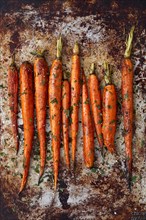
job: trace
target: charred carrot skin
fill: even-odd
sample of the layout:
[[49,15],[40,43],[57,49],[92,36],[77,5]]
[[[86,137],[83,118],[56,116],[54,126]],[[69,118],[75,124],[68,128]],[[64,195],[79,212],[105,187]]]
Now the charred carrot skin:
[[124,127],[125,134],[124,135],[125,144],[126,150],[127,161],[127,165],[129,172],[132,172],[132,139],[133,121],[133,66],[131,60],[127,58],[125,58],[122,63],[122,93],[123,101],[122,105],[123,109]]
[[126,152],[126,160],[127,176],[129,188],[131,189],[131,185],[132,169],[132,144],[133,128],[132,130],[133,124],[133,75],[134,75],[133,71],[133,67],[132,62],[130,58],[131,54],[132,44],[134,29],[135,27],[133,26],[130,31],[128,39],[126,43],[126,48],[123,61],[122,62],[122,101],[123,112],[124,128],[125,133],[124,137]]
[[[53,156],[54,176],[54,187],[56,191],[57,186],[58,174],[59,170],[60,152],[60,145],[61,125],[61,108],[62,88],[62,67],[61,56],[60,54],[58,55],[57,53],[57,58],[54,60],[50,71],[49,82],[49,99],[50,117],[50,121],[52,136],[52,144]],[[60,37],[60,46],[62,49],[61,39]]]
[[103,147],[103,143],[102,126],[102,120],[103,122],[102,116],[102,112],[101,97],[101,93],[100,91],[98,79],[94,72],[94,64],[92,64],[88,81],[89,90],[89,94],[91,106],[92,113],[95,126],[96,133],[100,147]]
[[89,102],[88,92],[86,80],[85,75],[82,69],[82,77],[83,81],[82,90],[82,119],[83,137],[83,150],[85,166],[88,168],[89,168],[93,167],[94,159],[94,131],[93,126],[92,119]]
[[70,109],[70,84],[68,80],[64,80],[62,84],[62,121],[63,133],[63,137],[64,149],[66,165],[67,165],[68,169],[70,168],[69,150],[69,125]]
[[23,190],[26,184],[29,171],[30,162],[30,158],[32,149],[34,133],[34,86],[33,69],[32,65],[28,62],[24,62],[20,67],[20,94],[22,111],[22,115],[24,127],[24,171],[23,175],[20,189],[19,193]]
[[[116,93],[115,86],[110,83],[112,82],[107,80],[106,84],[108,84],[104,87],[103,96],[103,122],[102,131],[104,140],[104,144],[111,153],[113,153],[115,150],[114,140],[116,131],[116,111],[117,113]],[[105,73],[105,77],[106,79],[106,75]],[[111,77],[109,76],[107,75],[107,77]]]
[[80,91],[80,66],[79,49],[77,42],[74,47],[72,61],[71,79],[71,106],[73,110],[72,109],[71,120],[71,129],[72,147],[72,156],[73,168],[75,165],[75,159],[77,144],[78,125],[79,113],[79,109]]
[[16,66],[15,63],[13,63],[9,66],[8,73],[8,89],[9,103],[11,115],[12,131],[15,143],[16,148],[16,152],[18,153],[19,147],[18,130],[17,116],[18,110],[18,86],[19,82],[18,71]]
[[38,134],[40,145],[40,156],[41,160],[40,171],[40,175],[39,179],[41,178],[44,172],[45,163],[46,157],[46,109],[48,98],[48,66],[46,61],[44,57],[38,57],[35,59],[34,66],[34,72],[35,90],[35,100],[36,112],[37,126]]

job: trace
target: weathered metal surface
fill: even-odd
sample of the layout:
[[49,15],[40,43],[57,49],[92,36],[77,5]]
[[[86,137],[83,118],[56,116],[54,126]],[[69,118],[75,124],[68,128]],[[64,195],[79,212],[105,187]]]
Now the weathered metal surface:
[[[0,159],[1,163],[0,168],[1,175],[0,184],[0,219],[19,219],[24,220],[29,219],[39,219],[43,220],[48,219],[109,219],[130,219],[133,212],[146,210],[146,196],[145,157],[144,115],[145,105],[144,99],[145,91],[145,81],[144,74],[146,71],[145,57],[146,17],[146,10],[145,1],[110,1],[39,1],[24,1],[10,0],[12,1],[0,1],[1,18],[0,29],[1,58],[0,62],[1,118],[1,138]],[[113,66],[114,71],[113,76],[113,81],[117,89],[118,99],[118,114],[117,131],[115,140],[118,156],[110,155],[107,151],[104,159],[102,159],[98,145],[95,138],[96,157],[95,166],[92,170],[86,170],[83,163],[81,117],[78,141],[77,159],[76,182],[71,175],[67,173],[63,158],[63,148],[61,148],[61,159],[59,183],[59,189],[55,195],[53,189],[52,161],[50,140],[49,111],[47,122],[47,157],[45,173],[43,182],[37,187],[39,164],[39,148],[37,134],[35,134],[30,173],[26,189],[20,197],[17,197],[23,170],[22,164],[23,158],[23,126],[20,105],[18,117],[20,138],[20,152],[16,158],[13,137],[12,139],[10,116],[8,104],[7,73],[7,68],[11,61],[12,52],[16,51],[16,61],[18,68],[23,61],[28,60],[33,62],[34,58],[31,54],[32,51],[48,49],[47,62],[50,67],[56,53],[56,40],[59,34],[62,34],[64,44],[63,51],[63,68],[64,72],[70,72],[71,66],[71,58],[73,45],[76,40],[80,43],[81,61],[87,76],[91,62],[95,62],[102,87],[102,65],[105,60],[109,61]],[[129,31],[131,26],[136,23],[132,57],[134,65],[134,108],[135,112],[133,146],[133,185],[131,193],[128,189],[125,177],[125,161],[124,141],[122,133],[123,129],[123,123],[121,111],[121,75],[120,70],[122,57],[124,52],[126,35]]]

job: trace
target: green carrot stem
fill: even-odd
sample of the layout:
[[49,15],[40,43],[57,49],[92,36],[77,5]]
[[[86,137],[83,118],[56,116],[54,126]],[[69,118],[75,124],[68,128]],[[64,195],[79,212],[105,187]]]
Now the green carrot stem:
[[95,72],[95,66],[93,62],[90,67],[90,69],[89,73],[92,74]]
[[129,58],[131,55],[132,43],[134,30],[135,28],[135,26],[132,26],[132,27],[129,34],[128,38],[126,42],[126,49],[124,55],[125,58]]
[[112,72],[112,68],[111,68],[110,64],[106,63],[108,62],[104,62],[104,69],[105,73],[104,78],[106,85],[111,84],[112,84],[111,75]]
[[57,58],[60,59],[62,54],[62,42],[61,35],[57,41]]
[[77,42],[74,44],[73,53],[73,54],[78,55],[79,55],[79,46]]

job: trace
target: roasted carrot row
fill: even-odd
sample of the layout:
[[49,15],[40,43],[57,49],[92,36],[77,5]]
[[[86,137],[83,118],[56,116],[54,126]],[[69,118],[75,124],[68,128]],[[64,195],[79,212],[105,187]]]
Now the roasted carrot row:
[[78,125],[79,113],[79,109],[80,91],[80,62],[79,51],[79,47],[77,43],[75,43],[73,50],[72,62],[71,79],[71,106],[73,110],[72,109],[71,120],[71,129],[72,147],[72,155],[73,169],[75,165],[75,159],[77,143]]
[[53,154],[54,172],[54,187],[56,191],[58,176],[59,169],[60,151],[60,145],[61,125],[61,110],[62,82],[62,66],[61,55],[62,47],[61,36],[59,40],[57,40],[57,56],[53,63],[51,67],[49,79],[49,99],[50,117],[50,121],[52,136],[52,144]]
[[82,88],[82,118],[83,136],[83,147],[84,159],[85,165],[88,169],[89,168],[93,167],[94,159],[94,130],[93,126],[92,119],[89,102],[88,91],[85,75],[83,69],[82,71],[82,77],[83,81]]
[[48,66],[43,54],[37,55],[37,58],[35,59],[34,66],[34,74],[35,92],[35,100],[36,112],[37,126],[38,134],[40,145],[40,156],[41,160],[40,171],[39,181],[42,176],[44,172],[45,163],[46,157],[46,107],[48,100]]
[[18,75],[18,71],[15,63],[13,58],[13,60],[10,66],[9,65],[8,74],[8,87],[9,103],[11,115],[12,129],[12,131],[15,143],[16,149],[16,153],[18,153],[19,148],[18,131],[17,115],[18,111],[18,86],[19,82]]
[[102,115],[102,111],[101,98],[101,94],[99,86],[99,84],[96,74],[95,76],[94,63],[91,66],[90,71],[89,80],[88,78],[89,92],[90,100],[92,113],[95,126],[96,133],[100,147],[104,146],[103,145],[102,125],[102,120],[103,122]]
[[128,179],[129,189],[131,184],[132,168],[132,142],[133,114],[133,67],[132,62],[130,58],[131,54],[132,43],[133,37],[134,27],[132,27],[130,32],[128,40],[126,43],[127,46],[126,49],[122,63],[122,96],[123,104],[122,102],[123,109],[123,113],[124,127],[125,133],[124,137],[126,150],[126,159]]
[[69,125],[70,109],[70,84],[68,80],[66,78],[64,81],[63,79],[62,86],[62,123],[63,137],[64,149],[65,157],[65,161],[68,168],[69,170],[70,166],[69,151]]
[[20,188],[19,193],[23,190],[26,184],[29,171],[30,161],[31,154],[33,142],[34,134],[34,84],[33,69],[32,65],[28,62],[24,62],[20,67],[20,94],[22,111],[22,115],[24,127],[24,171]]
[[105,63],[105,75],[104,75],[106,86],[104,87],[103,96],[103,122],[102,131],[104,140],[104,144],[111,153],[113,153],[115,150],[114,140],[115,136],[116,128],[116,112],[117,108],[116,93],[115,86],[112,84],[111,79],[111,69],[109,64]]

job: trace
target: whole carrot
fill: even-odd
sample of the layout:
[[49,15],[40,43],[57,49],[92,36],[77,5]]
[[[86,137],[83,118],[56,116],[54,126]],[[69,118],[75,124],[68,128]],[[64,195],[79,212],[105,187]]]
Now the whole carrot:
[[52,136],[52,144],[53,154],[54,172],[54,187],[56,191],[58,176],[59,169],[60,151],[60,145],[61,125],[61,106],[62,86],[62,66],[61,57],[62,47],[61,36],[59,40],[57,40],[57,57],[53,62],[50,72],[49,81],[49,100],[50,116],[50,120]]
[[114,140],[115,136],[116,128],[116,113],[117,109],[116,98],[116,93],[115,86],[112,84],[111,79],[111,71],[110,67],[106,62],[105,64],[105,77],[104,75],[106,86],[104,87],[103,96],[103,122],[102,131],[104,140],[104,144],[111,153],[113,153],[115,150]]
[[127,45],[126,49],[122,63],[122,96],[123,104],[122,102],[123,109],[123,113],[124,127],[125,133],[124,137],[126,150],[126,160],[128,175],[128,180],[129,188],[131,183],[132,169],[132,140],[133,114],[133,67],[132,62],[130,58],[131,54],[132,43],[133,37],[134,27],[132,27],[130,32],[128,40],[126,44]]
[[82,90],[82,118],[83,136],[83,143],[84,161],[87,168],[91,168],[93,166],[94,160],[94,130],[93,126],[92,119],[89,102],[88,92],[86,80],[85,75],[83,69],[82,72],[82,77],[83,81]]
[[16,153],[18,153],[19,148],[18,131],[17,115],[18,111],[18,87],[19,81],[18,72],[14,59],[13,60],[10,66],[9,65],[8,74],[8,89],[9,103],[11,115],[12,131],[15,143],[16,149]]
[[96,133],[100,147],[104,146],[103,145],[102,125],[102,111],[101,98],[101,94],[99,86],[99,84],[96,74],[95,76],[94,67],[94,62],[91,66],[90,73],[88,81],[89,88],[89,92],[91,107],[93,118],[95,126]]
[[70,84],[68,80],[66,79],[65,79],[62,84],[62,118],[63,134],[63,140],[64,146],[65,158],[66,164],[69,170],[70,166],[69,151],[69,125],[70,109]]
[[79,112],[79,108],[80,92],[80,64],[79,51],[79,47],[77,43],[75,43],[73,50],[72,64],[71,77],[71,106],[73,110],[72,109],[71,120],[71,129],[72,147],[72,156],[73,168],[75,165],[75,158],[77,143],[78,125]]
[[20,188],[19,193],[23,190],[26,184],[29,171],[30,161],[31,154],[33,142],[34,132],[34,96],[33,73],[33,69],[32,65],[28,62],[24,62],[20,67],[20,94],[22,111],[22,115],[24,127],[24,171]]
[[42,176],[44,172],[45,163],[46,157],[46,107],[48,99],[48,66],[43,54],[39,55],[38,55],[34,63],[34,70],[35,94],[35,98],[36,112],[37,126],[38,134],[40,145],[40,155],[41,161],[40,172],[39,181]]

